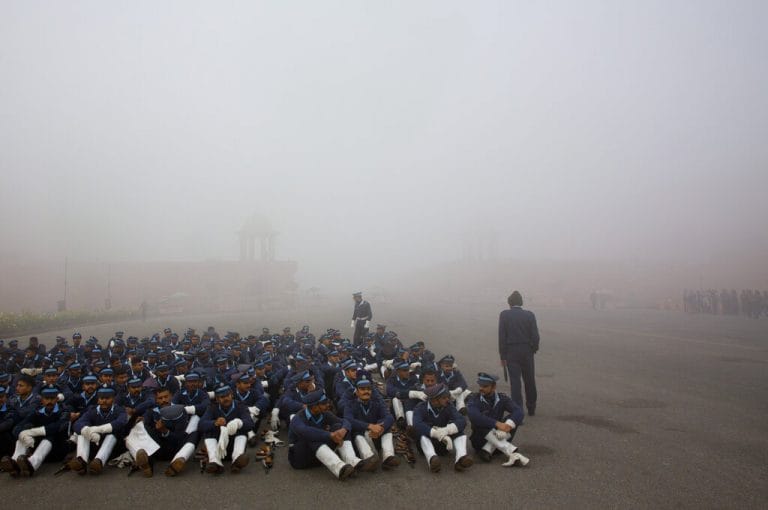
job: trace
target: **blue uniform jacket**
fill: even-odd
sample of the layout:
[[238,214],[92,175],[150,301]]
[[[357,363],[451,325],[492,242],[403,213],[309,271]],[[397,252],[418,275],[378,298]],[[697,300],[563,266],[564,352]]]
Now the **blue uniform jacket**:
[[181,448],[186,441],[186,428],[189,422],[189,417],[185,413],[179,420],[167,421],[163,421],[168,431],[162,434],[156,427],[158,421],[162,420],[160,413],[160,407],[156,406],[146,410],[143,416],[143,420],[144,426],[147,432],[156,442],[160,444],[164,442],[170,443],[176,449]]
[[78,435],[85,426],[98,426],[108,424],[112,424],[112,434],[119,438],[124,437],[125,429],[128,419],[127,415],[124,408],[115,404],[107,411],[103,412],[98,404],[88,408],[79,418],[75,423],[74,430]]
[[388,432],[394,422],[394,419],[383,400],[376,400],[372,398],[367,404],[363,404],[357,397],[346,402],[344,409],[344,417],[351,425],[353,434],[364,434],[367,430],[368,424],[380,424],[385,428],[385,432]]
[[194,393],[190,393],[187,389],[184,389],[173,396],[173,403],[185,406],[195,406],[195,415],[202,417],[211,404],[211,402],[207,392],[201,389],[197,389]]
[[348,421],[340,418],[329,412],[322,413],[317,416],[312,416],[308,409],[301,412],[297,413],[291,421],[289,427],[289,444],[294,444],[302,441],[316,443],[326,443],[330,441],[330,431],[335,430],[341,427],[349,431],[351,427]]
[[223,417],[228,423],[233,420],[239,418],[242,422],[242,426],[239,431],[240,434],[244,434],[249,430],[253,429],[254,425],[249,412],[246,406],[240,402],[233,400],[232,406],[228,409],[224,409],[217,403],[212,403],[201,418],[198,430],[202,433],[211,433],[216,431],[217,427],[214,423],[219,417]]
[[536,352],[539,347],[539,333],[535,316],[532,312],[525,310],[518,306],[515,306],[501,312],[499,318],[499,329],[498,333],[499,345],[499,354],[501,359],[507,360],[507,349],[514,345],[528,345]]
[[393,374],[387,381],[386,388],[387,397],[392,398],[397,398],[403,400],[409,399],[409,392],[418,389],[419,381],[412,373],[409,378],[405,380],[401,380],[397,374]]
[[443,408],[439,410],[433,408],[429,402],[421,402],[414,408],[413,424],[416,431],[419,435],[429,438],[432,426],[442,427],[446,426],[450,423],[454,423],[461,434],[466,426],[466,420],[453,405],[447,405]]
[[473,393],[468,399],[467,404],[468,416],[474,432],[476,428],[487,430],[496,428],[496,422],[503,422],[511,418],[517,427],[523,423],[524,411],[508,396],[502,393],[497,392],[487,399],[478,393]]
[[18,423],[13,430],[13,435],[16,437],[24,430],[41,427],[45,427],[45,437],[50,440],[54,439],[59,435],[67,431],[69,423],[68,413],[66,413],[63,406],[56,404],[51,413],[47,413],[45,407],[41,406],[32,413]]
[[465,379],[459,370],[454,369],[451,373],[446,373],[440,370],[439,377],[439,381],[443,383],[447,386],[449,390],[453,390],[458,388],[467,389],[468,387]]

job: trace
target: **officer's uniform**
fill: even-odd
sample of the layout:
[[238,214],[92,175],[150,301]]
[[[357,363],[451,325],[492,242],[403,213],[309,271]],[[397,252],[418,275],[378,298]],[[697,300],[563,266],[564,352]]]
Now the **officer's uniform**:
[[[354,470],[354,466],[361,461],[355,455],[349,437],[350,424],[346,421],[329,412],[323,412],[313,415],[310,409],[328,400],[322,389],[305,394],[303,401],[307,407],[294,416],[289,425],[289,446],[288,459],[292,467],[296,469],[304,469],[323,464],[340,480],[346,479]],[[338,446],[331,438],[331,433],[342,428],[346,429],[347,433],[342,445]],[[338,448],[339,455],[334,450]]]
[[499,353],[501,360],[506,360],[511,389],[510,395],[517,404],[522,407],[523,403],[521,388],[521,376],[525,386],[526,404],[529,414],[534,415],[537,401],[534,365],[534,354],[538,351],[540,339],[535,316],[532,312],[523,309],[519,306],[511,306],[510,309],[504,310],[500,313],[499,322]]
[[[355,395],[345,404],[344,419],[350,423],[353,441],[364,463],[365,470],[375,470],[378,464],[378,458],[369,441],[376,447],[380,446],[382,450],[383,465],[388,468],[397,466],[399,462],[394,455],[394,446],[391,428],[395,420],[383,400],[371,398],[365,403]],[[377,440],[372,438],[367,427],[372,424],[382,425],[384,431]],[[356,388],[373,387],[369,377],[362,376],[356,379]]]
[[[469,397],[467,405],[469,419],[472,426],[472,433],[470,441],[478,455],[485,460],[489,461],[492,454],[497,450],[507,455],[508,459],[504,466],[519,464],[524,465],[528,464],[528,459],[516,452],[517,448],[511,443],[519,426],[523,423],[524,411],[508,395],[494,391],[491,395],[485,396],[480,393],[474,393]],[[488,385],[495,384],[499,377],[483,373],[478,373],[478,385]],[[510,433],[496,429],[497,422],[505,423],[513,428]]]
[[455,451],[455,461],[454,466],[457,471],[461,471],[471,466],[474,461],[467,455],[466,444],[467,439],[464,431],[466,424],[465,418],[450,404],[440,408],[434,406],[434,400],[448,395],[448,389],[444,384],[438,383],[426,389],[428,400],[417,405],[414,411],[414,428],[419,437],[419,446],[429,465],[430,471],[435,472],[440,471],[440,461],[437,455],[437,451]]
[[15,440],[12,431],[19,419],[17,413],[7,401],[7,391],[4,386],[0,386],[0,395],[5,395],[6,401],[0,407],[0,457],[9,455],[13,452]]
[[[217,402],[212,403],[201,419],[198,429],[203,437],[208,456],[208,463],[206,471],[213,474],[221,473],[223,469],[223,461],[229,454],[232,460],[231,471],[238,472],[248,464],[248,458],[245,452],[247,441],[246,431],[251,430],[254,425],[247,407],[234,399],[231,404],[226,410]],[[232,392],[231,386],[222,386],[215,390],[216,397]],[[220,427],[214,424],[218,418],[224,418],[227,422],[226,426]]]
[[[91,442],[100,446],[94,458],[88,465],[88,471],[92,474],[100,474],[111,456],[115,447],[125,436],[125,429],[128,419],[124,408],[114,403],[109,409],[103,409],[97,404],[90,407],[79,417],[74,426],[74,430],[77,435],[77,454],[70,467],[80,474],[85,474],[85,465],[90,458],[91,448]],[[110,388],[100,388],[97,392],[97,396],[115,396],[114,390]]]
[[386,386],[386,395],[391,399],[392,407],[395,416],[399,421],[402,427],[404,421],[408,426],[413,426],[413,411],[417,404],[425,399],[426,395],[419,389],[419,382],[415,375],[410,373],[407,379],[401,379],[399,375],[399,370],[409,370],[410,366],[407,362],[403,361],[394,366],[395,372],[387,379]]
[[[30,476],[38,470],[44,460],[50,455],[50,460],[61,461],[68,451],[67,436],[69,417],[63,406],[56,403],[50,410],[42,404],[32,413],[18,423],[15,427],[13,433],[17,439],[13,456],[9,458],[5,456],[0,463],[0,467],[14,475]],[[46,398],[58,399],[59,390],[54,387],[47,387],[41,390],[41,395]]]
[[[359,302],[355,302],[352,319],[354,328],[353,341],[354,345],[357,346],[361,345],[365,336],[369,330],[368,324],[372,318],[372,313],[371,306],[366,300],[362,300]],[[353,297],[361,296],[361,293],[354,293]]]

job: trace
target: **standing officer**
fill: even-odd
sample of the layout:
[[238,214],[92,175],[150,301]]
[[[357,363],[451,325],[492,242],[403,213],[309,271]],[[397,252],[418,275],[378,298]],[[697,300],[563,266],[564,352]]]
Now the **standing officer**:
[[501,312],[499,319],[499,353],[502,366],[506,366],[509,376],[511,388],[511,397],[521,408],[523,404],[521,389],[521,376],[525,386],[526,404],[529,416],[534,416],[537,402],[537,394],[535,382],[534,361],[534,355],[539,349],[539,334],[535,316],[532,312],[522,309],[523,299],[519,291],[514,291],[508,298],[509,309]]
[[369,330],[370,321],[372,318],[372,312],[370,304],[362,298],[362,292],[355,292],[353,295],[353,299],[355,303],[353,312],[352,323],[351,325],[354,329],[353,340],[354,346],[360,346],[363,342],[365,336]]

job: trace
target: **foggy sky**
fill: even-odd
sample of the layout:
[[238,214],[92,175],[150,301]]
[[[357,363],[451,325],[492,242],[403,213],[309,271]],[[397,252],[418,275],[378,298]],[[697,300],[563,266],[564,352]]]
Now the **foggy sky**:
[[301,284],[330,284],[339,277],[363,286],[373,278],[461,256],[461,236],[479,229],[498,233],[500,256],[531,258],[603,257],[707,260],[714,256],[768,249],[767,219],[768,159],[768,3],[760,1],[526,2],[493,2],[58,2],[2,1],[0,11],[0,256],[118,260],[235,259],[238,255],[236,231],[254,211],[268,216],[279,233],[278,256],[299,261]]

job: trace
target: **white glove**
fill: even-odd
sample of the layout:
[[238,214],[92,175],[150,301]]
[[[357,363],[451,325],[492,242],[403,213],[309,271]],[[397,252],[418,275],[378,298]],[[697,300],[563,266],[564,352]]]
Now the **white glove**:
[[364,326],[366,329],[370,328],[370,321],[368,320],[366,320]]
[[463,388],[459,387],[449,392],[451,395],[453,399],[455,399],[464,391]]
[[226,457],[227,450],[229,443],[229,437],[226,426],[221,426],[220,429],[219,439],[217,443],[218,455],[219,458],[222,459]]
[[98,433],[91,431],[89,441],[97,445],[99,444],[101,437],[102,436]]
[[421,362],[414,362],[410,364],[410,370],[414,370],[417,368],[421,367]]
[[422,391],[412,390],[410,391],[409,391],[408,395],[410,399],[417,399],[422,401],[426,401],[427,400],[427,396],[425,392]]
[[454,435],[458,433],[459,431],[457,427],[454,423],[451,423],[444,427],[447,435]]
[[376,363],[372,363],[364,366],[364,370],[369,371],[375,370],[378,366]]
[[196,414],[196,410],[195,406],[190,406],[185,406],[184,408],[185,412],[189,415],[194,415]]
[[516,424],[515,423],[512,419],[509,419],[504,422],[509,425],[513,430],[516,428]]
[[209,391],[208,393],[207,391],[209,398],[209,399],[213,400],[215,396],[215,393],[213,391]]
[[58,393],[57,398],[58,402],[62,402],[65,398],[64,394],[62,393]]
[[270,426],[273,431],[277,431],[278,430],[280,425],[279,414],[279,408],[274,408],[271,413],[270,424]]
[[394,364],[394,359],[388,359],[390,360],[384,360],[381,365],[388,369],[392,369]]
[[493,432],[496,437],[500,440],[504,441],[510,438],[512,436],[506,432],[503,431],[498,429],[494,429]]
[[91,439],[91,428],[90,426],[86,426],[81,429],[80,435],[90,441]]
[[34,436],[31,435],[28,430],[25,430],[20,433],[18,437],[18,441],[26,448],[32,448],[34,445]]
[[185,375],[183,374],[179,374],[181,375],[176,375],[174,376],[178,382],[184,382],[185,380]]
[[447,435],[444,427],[441,427],[433,426],[430,431],[430,437],[438,440],[439,441],[443,441],[443,440]]
[[350,328],[355,328],[355,320],[353,319],[350,324]]
[[41,437],[46,435],[46,431],[44,426],[39,426],[41,427],[31,428],[26,430],[21,433],[27,432],[31,437]]
[[250,414],[252,418],[258,417],[260,410],[257,406],[252,406],[248,408]]
[[445,437],[441,439],[441,442],[445,444],[446,448],[449,452],[453,450],[453,442],[450,436],[446,435]]
[[21,369],[21,371],[22,375],[23,374],[34,376],[38,375],[43,372],[42,368],[25,368]]
[[266,389],[269,385],[269,382],[266,380],[262,380],[261,383],[262,387]]
[[112,425],[108,423],[108,424],[101,425],[99,426],[91,427],[91,432],[93,433],[94,432],[100,434],[111,434],[112,432]]
[[227,423],[226,429],[228,435],[232,436],[236,435],[238,431],[242,426],[243,422],[238,418],[236,418]]

